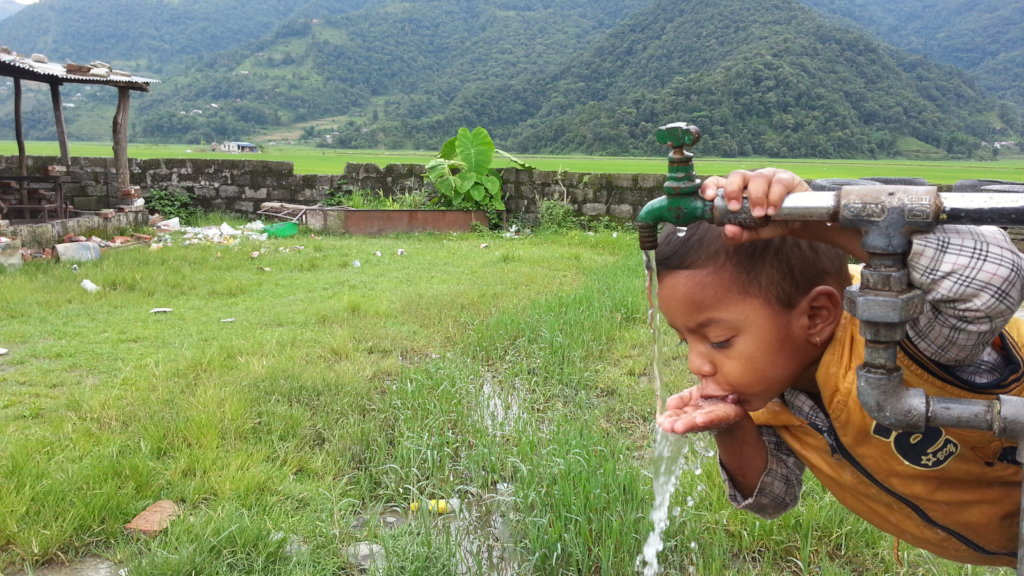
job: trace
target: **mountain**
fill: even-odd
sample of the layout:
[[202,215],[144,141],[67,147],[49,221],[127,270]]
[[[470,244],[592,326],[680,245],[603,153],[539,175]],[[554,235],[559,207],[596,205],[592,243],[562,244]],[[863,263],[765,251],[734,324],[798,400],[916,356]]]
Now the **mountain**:
[[[826,10],[827,0],[587,0],[266,0],[258,4],[224,0],[46,0],[0,22],[0,37],[14,49],[77,61],[100,59],[139,74],[155,73],[163,82],[132,104],[132,137],[192,143],[256,137],[269,129],[306,124],[306,134],[342,147],[436,148],[460,126],[486,126],[502,148],[518,152],[660,154],[652,135],[655,126],[680,119],[695,122],[706,132],[702,153],[725,155],[860,157],[894,154],[898,140],[911,137],[957,157],[971,155],[995,132],[1022,134],[1020,106],[994,100],[967,72],[883,42],[881,33],[867,31],[848,14]],[[72,139],[108,138],[113,91],[94,90],[71,94],[66,114]],[[40,97],[25,106],[29,137],[49,137],[48,98]],[[1011,42],[987,64],[1014,55]],[[909,5],[919,0],[890,0],[890,5]]]
[[[713,3],[654,0],[548,80],[554,85],[540,112],[516,130],[517,147],[547,150],[570,149],[596,153],[636,153],[644,135],[665,118],[694,121],[709,135],[702,149],[711,154],[833,157],[887,155],[899,136],[910,136],[954,154],[966,154],[993,129],[989,115],[994,105],[963,73],[893,49],[865,35],[829,21],[796,0],[719,0]],[[622,149],[623,142],[633,143],[633,149]]]
[[1024,25],[1024,0],[856,0],[803,0],[806,4],[826,14],[843,19],[895,46],[940,62],[950,64],[967,71],[996,96],[1024,104]]
[[0,21],[14,14],[26,6],[12,0],[0,0]]
[[[500,94],[491,89],[502,81],[558,67],[648,0],[492,0],[486,3],[472,0],[386,0],[369,6],[362,10],[319,19],[294,19],[281,24],[272,34],[242,47],[201,59],[164,82],[160,91],[140,101],[139,110],[151,119],[137,131],[143,138],[181,138],[193,142],[223,139],[233,133],[252,133],[268,126],[285,125],[338,116],[345,124],[338,142],[361,147],[434,148],[463,122],[511,124],[531,114],[517,101],[499,105]],[[455,109],[467,110],[453,124],[441,116]],[[484,109],[479,116],[472,110]]]
[[87,62],[98,59],[140,74],[158,75],[180,67],[191,57],[204,56],[247,45],[272,32],[281,22],[300,17],[314,17],[318,12],[327,15],[357,10],[384,0],[270,0],[255,2],[248,0],[47,0],[28,7],[0,23],[2,43],[18,51],[44,53],[53,61]]

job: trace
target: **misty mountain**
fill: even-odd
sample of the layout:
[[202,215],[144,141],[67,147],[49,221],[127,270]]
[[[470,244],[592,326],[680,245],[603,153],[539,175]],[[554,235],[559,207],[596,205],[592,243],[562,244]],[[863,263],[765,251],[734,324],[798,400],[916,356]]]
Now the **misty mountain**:
[[987,116],[994,103],[961,72],[909,55],[826,19],[795,0],[762,0],[755,4],[745,0],[720,0],[714,3],[654,0],[588,49],[549,81],[555,84],[538,114],[518,128],[516,142],[531,149],[554,150],[564,148],[599,153],[628,153],[613,142],[638,142],[665,118],[693,121],[708,135],[705,151],[719,155],[832,156],[875,156],[887,154],[900,136],[910,136],[954,154],[962,154],[994,129]]
[[[133,101],[132,138],[195,143],[227,139],[255,139],[268,129],[318,122],[305,135],[341,147],[436,148],[460,126],[486,126],[503,148],[520,152],[660,154],[651,135],[655,126],[680,119],[698,123],[708,136],[701,147],[708,154],[843,157],[883,156],[896,153],[899,140],[910,137],[954,156],[975,154],[980,139],[1023,132],[1020,107],[996,100],[976,79],[953,64],[886,43],[884,29],[869,31],[840,3],[827,0],[719,0],[711,3],[692,0],[420,0],[268,0],[258,4],[227,0],[46,0],[0,22],[0,37],[13,49],[77,61],[100,59],[139,74],[160,72],[153,92]],[[113,95],[95,91],[73,96],[66,114],[73,139],[107,139]],[[30,137],[48,137],[47,99],[25,104]],[[975,58],[979,69],[1015,58],[1012,41]],[[951,35],[959,33],[963,18],[946,22]],[[890,0],[888,7],[911,5],[920,0]],[[871,14],[874,0],[853,0]],[[920,34],[935,34],[935,28],[921,27]]]
[[1024,105],[1024,0],[803,0],[810,6],[850,23],[892,45],[946,64],[950,64],[968,72],[996,96]]
[[0,20],[3,20],[21,10],[25,6],[11,0],[0,0]]
[[265,0],[258,2],[243,0],[47,0],[30,6],[0,23],[0,43],[20,52],[44,53],[53,61],[87,62],[98,59],[140,74],[161,74],[187,64],[191,57],[205,56],[247,45],[273,32],[282,22],[295,18],[312,18],[356,10],[384,0]]

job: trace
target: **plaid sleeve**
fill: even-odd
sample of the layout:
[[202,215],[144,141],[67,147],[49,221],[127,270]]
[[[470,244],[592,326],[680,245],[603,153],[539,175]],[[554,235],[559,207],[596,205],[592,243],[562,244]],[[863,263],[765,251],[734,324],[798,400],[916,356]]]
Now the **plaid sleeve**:
[[952,366],[970,364],[978,359],[1018,309],[1024,296],[1024,258],[1003,230],[993,227],[939,226],[932,233],[915,236],[907,263],[911,283],[924,291],[927,305],[922,315],[908,323],[908,335],[923,353],[933,360]]
[[760,426],[759,431],[768,448],[768,460],[767,467],[759,482],[754,494],[745,499],[735,488],[723,467],[719,466],[721,475],[726,485],[728,499],[736,508],[748,511],[766,519],[776,518],[795,506],[799,502],[804,466],[773,428],[768,426]]

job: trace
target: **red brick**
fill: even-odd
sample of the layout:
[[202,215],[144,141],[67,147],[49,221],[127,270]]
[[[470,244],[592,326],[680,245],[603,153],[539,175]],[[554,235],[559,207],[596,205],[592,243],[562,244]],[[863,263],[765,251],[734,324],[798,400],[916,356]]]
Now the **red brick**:
[[169,500],[162,500],[154,503],[139,514],[129,523],[123,527],[128,532],[139,533],[148,536],[155,535],[167,527],[170,521],[180,513],[178,506],[173,502]]

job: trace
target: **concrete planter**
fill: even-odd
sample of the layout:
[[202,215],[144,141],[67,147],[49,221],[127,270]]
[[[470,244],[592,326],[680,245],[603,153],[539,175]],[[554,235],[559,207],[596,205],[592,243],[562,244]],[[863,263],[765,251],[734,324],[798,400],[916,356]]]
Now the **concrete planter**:
[[438,210],[427,210],[401,209],[391,210],[332,208],[308,209],[305,214],[306,225],[315,230],[339,234],[368,235],[384,235],[398,233],[433,232],[470,232],[474,223],[487,227],[489,223],[486,211]]

